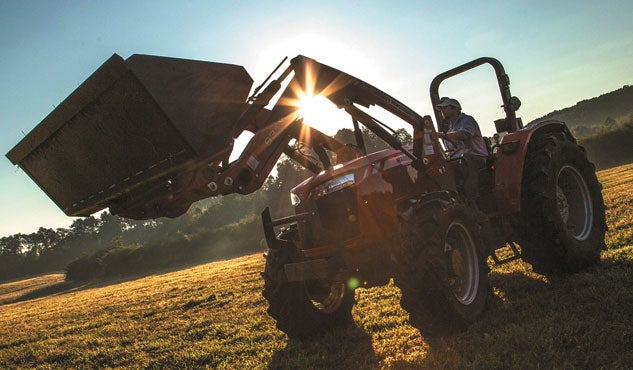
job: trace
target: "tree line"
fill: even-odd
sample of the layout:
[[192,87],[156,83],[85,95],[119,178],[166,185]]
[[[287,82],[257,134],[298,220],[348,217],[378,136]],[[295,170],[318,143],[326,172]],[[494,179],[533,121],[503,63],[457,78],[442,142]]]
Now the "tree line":
[[633,130],[633,114],[629,114],[628,117],[618,120],[607,118],[603,125],[593,126],[585,132],[582,132],[582,136],[573,129],[571,131],[580,136],[579,142],[586,150],[589,158],[596,166],[599,170],[633,162]]

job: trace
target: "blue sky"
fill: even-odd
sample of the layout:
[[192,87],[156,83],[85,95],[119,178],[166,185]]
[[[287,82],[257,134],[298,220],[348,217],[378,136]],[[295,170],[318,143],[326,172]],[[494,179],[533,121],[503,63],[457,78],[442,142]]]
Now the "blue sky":
[[[492,56],[502,61],[512,81],[511,90],[524,102],[519,114],[526,122],[550,112],[633,83],[633,1],[449,1],[122,1],[0,0],[0,150],[5,154],[114,52],[126,58],[135,53],[214,61],[244,65],[257,83],[285,56],[306,55],[343,70],[379,87],[422,114],[431,114],[427,86],[436,74],[480,56]],[[0,236],[34,231],[39,227],[67,227],[71,222],[21,170],[2,158],[0,166]],[[492,73],[486,69],[442,86],[441,94],[459,97],[465,111],[476,116],[486,134],[492,131],[492,120],[501,116]]]

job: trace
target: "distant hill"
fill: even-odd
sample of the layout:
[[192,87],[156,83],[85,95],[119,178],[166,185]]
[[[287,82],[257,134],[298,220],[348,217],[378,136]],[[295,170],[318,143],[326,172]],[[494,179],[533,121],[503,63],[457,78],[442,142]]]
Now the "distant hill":
[[633,141],[633,86],[626,85],[619,89],[593,98],[578,102],[574,106],[554,111],[530,122],[530,124],[550,119],[559,120],[565,122],[579,142],[586,150],[589,157],[599,170],[633,162],[633,146],[629,144]]
[[554,111],[542,117],[536,119],[530,123],[551,119],[559,120],[564,122],[574,131],[577,136],[585,136],[590,135],[593,128],[606,124],[612,124],[628,120],[630,115],[633,115],[633,86],[629,85],[625,86],[617,90],[589,99],[581,101],[574,106]]

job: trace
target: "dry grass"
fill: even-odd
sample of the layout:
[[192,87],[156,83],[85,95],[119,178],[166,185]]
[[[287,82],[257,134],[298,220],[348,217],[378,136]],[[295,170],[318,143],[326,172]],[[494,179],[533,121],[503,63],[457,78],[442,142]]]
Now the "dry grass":
[[633,259],[633,164],[601,172],[610,229],[606,238],[610,249],[603,253],[603,264],[595,269],[558,280],[550,280],[532,272],[527,264],[516,262],[494,269],[490,276],[496,296],[483,318],[464,333],[431,341],[407,323],[407,315],[398,305],[400,291],[392,286],[358,290],[354,312],[355,326],[302,342],[289,341],[266,314],[266,304],[260,293],[262,282],[258,274],[263,268],[263,259],[260,254],[122,281],[106,281],[77,287],[63,282],[60,274],[0,284],[0,368],[230,368],[234,369],[275,368],[392,368],[633,368]]

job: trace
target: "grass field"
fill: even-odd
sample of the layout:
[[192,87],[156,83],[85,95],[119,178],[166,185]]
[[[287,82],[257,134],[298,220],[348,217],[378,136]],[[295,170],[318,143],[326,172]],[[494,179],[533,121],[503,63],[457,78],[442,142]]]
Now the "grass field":
[[265,300],[261,297],[263,261],[261,254],[144,276],[79,285],[64,282],[60,273],[0,284],[0,368],[220,368],[243,369],[267,368],[326,369],[492,368],[633,368],[633,164],[599,172],[603,184],[609,228],[607,239],[608,250],[603,253],[601,267],[554,281],[534,273],[527,264],[515,262],[493,269],[490,276],[496,295],[483,317],[463,333],[430,341],[407,323],[407,314],[399,306],[399,290],[393,286],[357,290],[358,303],[354,310],[355,326],[302,342],[288,341],[286,335],[275,329],[274,321],[267,316]]

